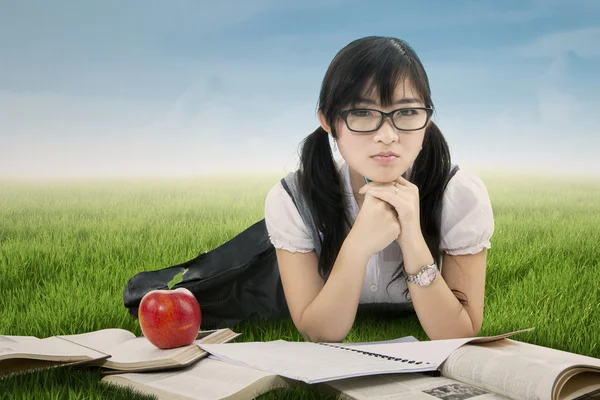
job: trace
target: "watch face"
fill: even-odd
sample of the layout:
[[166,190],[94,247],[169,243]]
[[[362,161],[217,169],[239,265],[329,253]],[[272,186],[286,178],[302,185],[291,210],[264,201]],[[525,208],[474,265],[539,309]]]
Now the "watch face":
[[435,279],[437,275],[437,271],[433,268],[427,268],[423,273],[421,277],[421,282],[425,284],[429,284]]

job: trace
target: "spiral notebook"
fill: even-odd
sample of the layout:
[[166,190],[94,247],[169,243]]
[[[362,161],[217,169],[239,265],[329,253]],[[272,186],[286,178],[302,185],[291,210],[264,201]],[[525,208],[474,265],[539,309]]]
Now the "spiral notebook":
[[219,344],[199,344],[201,348],[209,353],[211,358],[264,371],[311,384],[354,377],[390,373],[404,373],[434,371],[457,349],[467,343],[481,343],[499,340],[534,328],[530,328],[495,336],[426,341],[373,343],[344,345],[337,343],[290,342],[282,340],[263,342],[246,342]]

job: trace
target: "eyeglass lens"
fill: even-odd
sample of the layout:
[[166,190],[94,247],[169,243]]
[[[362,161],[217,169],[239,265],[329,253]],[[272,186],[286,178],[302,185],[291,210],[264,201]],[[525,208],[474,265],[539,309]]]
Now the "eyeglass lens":
[[[350,130],[357,131],[372,131],[377,129],[381,122],[383,116],[380,111],[372,110],[352,110],[347,115],[346,121]],[[423,128],[427,121],[428,115],[425,109],[402,109],[395,112],[392,116],[393,123],[397,129],[404,130],[417,130]]]

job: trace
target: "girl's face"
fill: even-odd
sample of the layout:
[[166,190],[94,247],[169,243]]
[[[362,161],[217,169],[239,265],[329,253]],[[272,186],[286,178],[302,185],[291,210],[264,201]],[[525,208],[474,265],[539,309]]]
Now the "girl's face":
[[[337,146],[342,156],[350,168],[351,177],[353,182],[364,184],[363,176],[377,182],[392,182],[407,171],[412,165],[420,152],[423,142],[426,127],[412,131],[403,131],[397,129],[388,117],[377,131],[362,133],[351,131],[341,117],[336,120],[336,130],[338,137]],[[382,107],[379,101],[379,95],[376,90],[356,105],[345,109],[367,108],[388,112],[401,108],[420,107],[425,106],[420,97],[413,89],[411,83],[397,85],[393,98],[393,104],[389,107]],[[396,153],[398,157],[390,161],[382,162],[372,157],[378,153],[387,151]],[[324,120],[321,113],[318,114],[322,125],[326,131],[331,132]]]

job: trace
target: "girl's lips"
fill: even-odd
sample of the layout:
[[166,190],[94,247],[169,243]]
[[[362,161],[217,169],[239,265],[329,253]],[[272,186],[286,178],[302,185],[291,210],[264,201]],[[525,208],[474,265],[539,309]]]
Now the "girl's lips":
[[398,157],[399,155],[397,153],[393,152],[383,152],[376,154],[371,157],[380,156],[394,156]]
[[392,156],[373,156],[372,158],[379,163],[387,164],[395,162],[398,157],[396,156],[390,155]]

